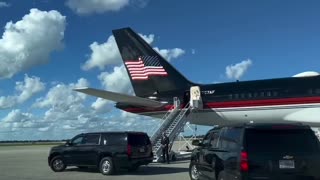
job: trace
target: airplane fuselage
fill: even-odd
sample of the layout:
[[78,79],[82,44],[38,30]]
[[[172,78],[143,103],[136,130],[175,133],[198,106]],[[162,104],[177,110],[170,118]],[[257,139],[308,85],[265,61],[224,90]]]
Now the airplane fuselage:
[[[206,85],[200,85],[203,108],[193,111],[188,117],[190,123],[201,125],[218,125],[243,122],[255,122],[259,123],[268,122],[301,122],[313,126],[320,126],[320,76],[313,76],[309,77],[296,77],[273,79],[225,83]],[[190,89],[182,89],[180,90],[165,92],[160,92],[156,95],[153,95],[152,98],[167,103],[164,107],[156,109],[150,109],[131,106],[123,104],[117,104],[116,107],[132,113],[160,118],[169,110],[173,107],[173,97],[178,97],[183,105],[189,102]]]

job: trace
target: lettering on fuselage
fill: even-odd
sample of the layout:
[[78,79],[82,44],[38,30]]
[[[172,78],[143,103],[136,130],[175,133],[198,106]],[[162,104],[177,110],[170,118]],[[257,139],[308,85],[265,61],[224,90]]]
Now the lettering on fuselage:
[[216,91],[214,90],[208,90],[204,91],[201,91],[202,94],[212,94]]

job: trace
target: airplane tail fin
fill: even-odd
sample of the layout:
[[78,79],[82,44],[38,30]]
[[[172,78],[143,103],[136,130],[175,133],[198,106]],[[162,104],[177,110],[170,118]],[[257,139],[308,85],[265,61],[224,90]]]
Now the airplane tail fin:
[[180,90],[189,88],[193,84],[188,80],[179,72],[171,65],[145,41],[144,42],[143,38],[136,33],[130,28],[123,28],[112,31],[114,36],[125,66],[130,78],[133,88],[135,92],[136,96],[145,97],[163,92],[175,90]]

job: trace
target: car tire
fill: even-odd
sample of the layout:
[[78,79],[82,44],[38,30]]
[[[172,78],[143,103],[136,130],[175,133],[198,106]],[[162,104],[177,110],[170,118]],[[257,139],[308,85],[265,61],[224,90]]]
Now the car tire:
[[199,173],[197,165],[195,161],[191,161],[189,167],[189,175],[191,180],[199,180],[200,178],[200,173]]
[[103,158],[102,158],[100,162],[99,167],[100,172],[104,175],[110,175],[114,174],[115,171],[113,162],[111,157],[105,157]]
[[66,168],[66,166],[62,157],[63,156],[55,156],[55,158],[54,156],[50,162],[50,168],[55,172],[60,172],[65,170]]

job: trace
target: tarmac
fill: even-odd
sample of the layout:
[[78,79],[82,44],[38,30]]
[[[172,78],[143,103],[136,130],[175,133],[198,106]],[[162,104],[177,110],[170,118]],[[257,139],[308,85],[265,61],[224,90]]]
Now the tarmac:
[[76,167],[68,167],[64,172],[53,172],[48,165],[47,160],[48,155],[51,145],[29,145],[27,146],[0,146],[0,180],[55,180],[59,179],[68,180],[105,180],[115,180],[119,179],[142,180],[146,179],[151,180],[160,180],[167,179],[165,180],[176,179],[190,179],[188,173],[189,159],[179,160],[172,162],[169,164],[153,163],[146,166],[142,166],[135,172],[129,172],[125,170],[121,171],[115,175],[109,176],[104,176],[96,169],[92,168],[83,170]]

